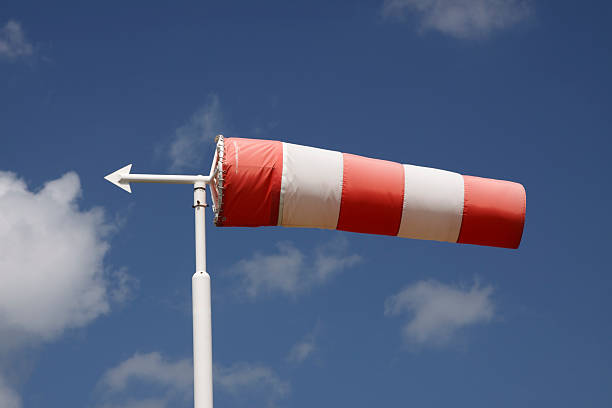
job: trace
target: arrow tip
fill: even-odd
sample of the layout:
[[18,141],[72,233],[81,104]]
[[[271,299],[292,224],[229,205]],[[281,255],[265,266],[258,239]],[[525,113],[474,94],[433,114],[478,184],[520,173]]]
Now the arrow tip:
[[129,182],[122,182],[122,177],[129,175],[131,170],[132,164],[130,164],[104,177],[107,180],[117,186],[130,193],[131,193],[131,188]]

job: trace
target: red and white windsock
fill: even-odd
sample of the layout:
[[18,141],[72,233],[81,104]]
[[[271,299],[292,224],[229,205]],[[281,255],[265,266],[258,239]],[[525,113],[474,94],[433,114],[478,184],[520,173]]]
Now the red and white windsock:
[[216,225],[248,227],[277,225],[291,227],[321,228],[431,240],[511,248],[518,248],[523,230],[526,207],[526,194],[523,185],[513,182],[462,175],[453,172],[369,158],[338,152],[276,141],[221,137],[218,143],[217,169],[212,188]]

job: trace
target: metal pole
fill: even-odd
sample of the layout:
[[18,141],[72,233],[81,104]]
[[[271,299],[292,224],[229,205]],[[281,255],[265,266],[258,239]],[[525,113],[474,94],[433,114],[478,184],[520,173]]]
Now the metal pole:
[[194,388],[194,408],[213,408],[212,353],[211,306],[211,298],[210,277],[206,270],[205,214],[206,200],[206,184],[210,183],[214,175],[217,152],[216,152],[209,176],[197,175],[168,175],[146,174],[130,174],[132,163],[106,176],[105,179],[126,191],[131,192],[130,182],[150,183],[194,184],[195,231],[196,261],[196,269],[192,279],[193,346]]
[[193,329],[193,355],[194,377],[194,408],[213,408],[212,355],[211,305],[210,275],[206,272],[205,212],[206,202],[206,181],[195,181],[194,187],[195,231],[196,259],[196,270],[192,278]]
[[204,182],[208,182],[210,178],[206,176],[199,175],[195,176],[189,175],[168,175],[146,174],[122,174],[119,182],[126,183],[132,182],[151,183],[185,184],[192,184],[200,181]]

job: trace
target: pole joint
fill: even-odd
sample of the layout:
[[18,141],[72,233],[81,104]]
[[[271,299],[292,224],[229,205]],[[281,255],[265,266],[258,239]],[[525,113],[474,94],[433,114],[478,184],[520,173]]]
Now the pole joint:
[[198,201],[197,199],[196,204],[192,205],[192,208],[197,208],[201,207],[205,208],[208,207],[208,204],[204,203],[200,203],[199,199]]

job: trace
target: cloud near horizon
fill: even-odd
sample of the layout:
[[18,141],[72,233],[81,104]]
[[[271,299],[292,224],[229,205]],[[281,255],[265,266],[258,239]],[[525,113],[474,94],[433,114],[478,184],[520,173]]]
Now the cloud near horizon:
[[531,1],[527,0],[385,0],[382,9],[383,16],[403,20],[407,14],[415,13],[420,17],[420,30],[435,30],[453,37],[464,39],[483,38],[495,31],[505,29],[526,19],[532,13]]
[[408,314],[409,318],[404,324],[402,330],[403,337],[407,344],[433,346],[444,346],[449,344],[460,330],[472,325],[490,322],[494,315],[494,306],[490,297],[494,289],[490,286],[480,287],[477,282],[470,288],[448,285],[432,280],[420,281],[405,288],[385,301],[385,315],[391,316]]

